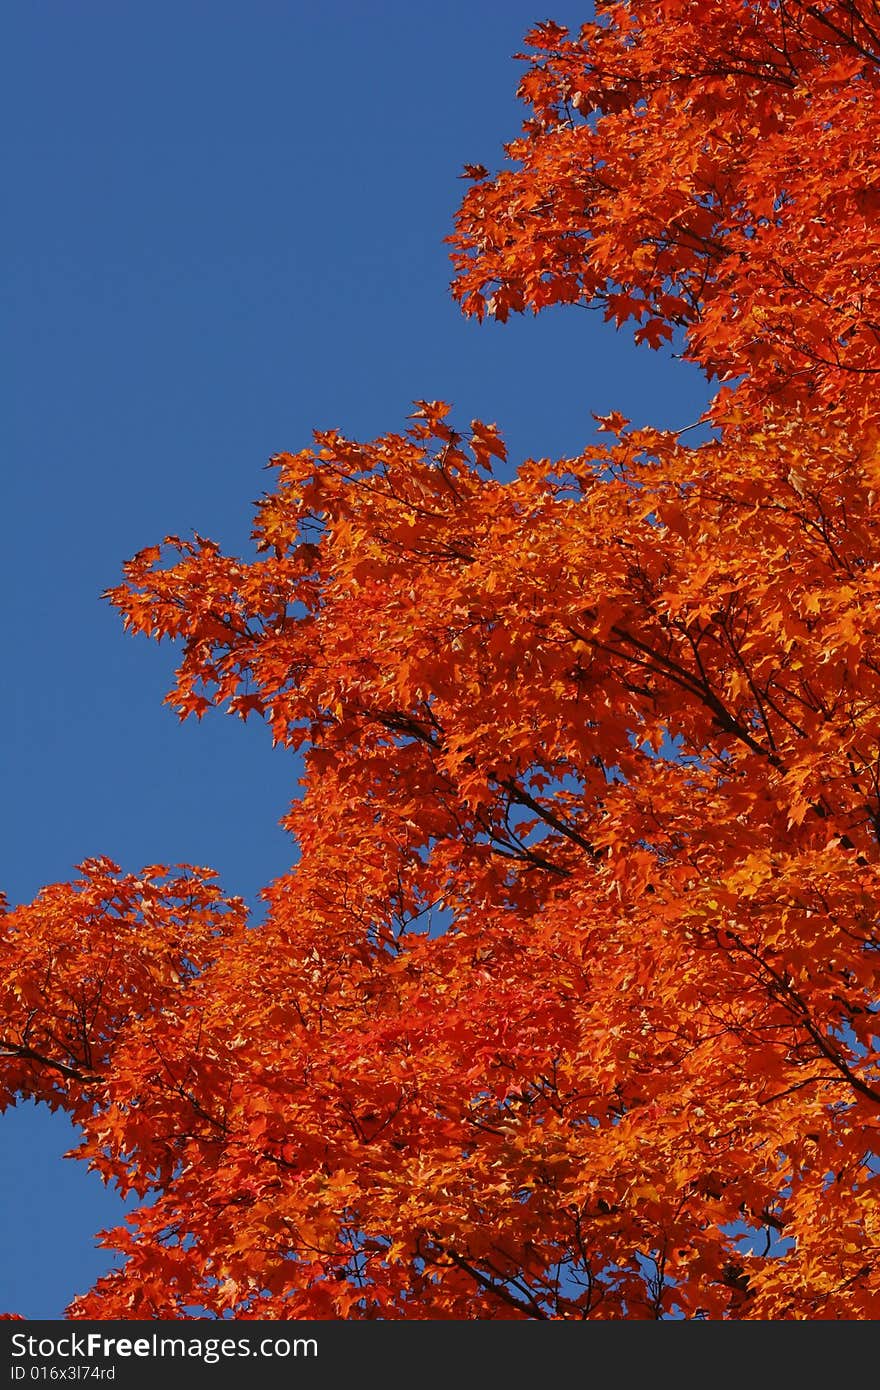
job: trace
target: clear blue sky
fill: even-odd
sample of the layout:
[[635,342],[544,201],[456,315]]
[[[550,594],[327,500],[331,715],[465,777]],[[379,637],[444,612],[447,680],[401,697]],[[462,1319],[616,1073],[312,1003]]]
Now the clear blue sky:
[[[447,232],[464,185],[457,177],[465,161],[495,165],[519,126],[516,51],[528,26],[547,15],[527,0],[363,0],[120,3],[116,0],[11,0],[0,13],[5,203],[0,239],[6,269],[0,521],[5,650],[2,681],[2,886],[12,903],[26,900],[88,855],[106,853],[128,870],[156,861],[214,865],[228,890],[248,897],[291,864],[293,848],[277,823],[295,789],[291,755],[273,750],[263,728],[218,716],[182,727],[163,704],[174,652],[127,636],[100,595],[133,552],[171,532],[199,531],[231,549],[247,549],[252,502],[268,485],[263,465],[273,452],[307,446],[313,428],[335,426],[364,439],[403,426],[413,398],[448,398],[463,423],[475,416],[500,423],[514,457],[574,454],[592,437],[591,411],[621,410],[637,423],[682,426],[697,418],[709,392],[695,371],[632,345],[595,316],[573,308],[500,326],[464,322],[448,295]],[[119,1219],[120,1202],[80,1165],[59,1158],[75,1137],[63,1119],[27,1105],[0,1118],[0,1309],[52,1319],[108,1265],[93,1232]],[[567,3],[551,10],[558,22],[578,24],[587,11]]]

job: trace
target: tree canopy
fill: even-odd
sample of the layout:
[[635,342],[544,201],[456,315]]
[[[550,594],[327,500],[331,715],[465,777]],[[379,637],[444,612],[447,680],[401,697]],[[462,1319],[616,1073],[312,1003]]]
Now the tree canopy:
[[260,925],[201,868],[153,865],[133,875],[102,859],[2,917],[0,1104],[31,1096],[65,1108],[82,1130],[82,1158],[141,1201],[129,1226],[109,1236],[126,1261],[70,1307],[71,1317],[405,1318],[860,1319],[880,1316],[877,1178],[880,830],[880,418],[874,386],[880,369],[880,18],[849,0],[625,0],[573,34],[549,22],[530,33],[520,91],[528,116],[496,176],[473,164],[452,239],[456,298],[475,316],[584,303],[654,348],[667,342],[719,383],[700,444],[608,414],[581,456],[505,467],[506,447],[494,424],[458,422],[445,402],[417,401],[407,428],[365,444],[320,431],[311,449],[275,457],[276,483],[256,507],[254,558],[234,558],[200,535],[141,550],[108,596],[130,630],[181,644],[171,705],[183,719],[217,706],[265,720],[276,743],[301,749],[305,775],[286,822],[300,850],[295,868],[267,887]]

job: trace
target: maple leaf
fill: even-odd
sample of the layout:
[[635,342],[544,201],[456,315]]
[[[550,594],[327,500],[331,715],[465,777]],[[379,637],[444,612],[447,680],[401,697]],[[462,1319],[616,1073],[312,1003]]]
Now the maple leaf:
[[491,471],[491,458],[495,457],[502,461],[506,459],[507,453],[505,444],[501,438],[495,425],[487,425],[475,419],[471,421],[471,431],[470,446],[478,466]]
[[598,422],[598,432],[608,432],[619,434],[631,421],[619,411],[612,411],[605,415],[593,413],[593,418]]

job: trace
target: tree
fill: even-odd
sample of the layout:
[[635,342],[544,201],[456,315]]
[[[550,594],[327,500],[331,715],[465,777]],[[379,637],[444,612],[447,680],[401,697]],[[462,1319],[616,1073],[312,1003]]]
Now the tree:
[[408,430],[364,444],[321,432],[312,450],[276,457],[277,483],[256,510],[256,560],[234,559],[200,536],[141,551],[109,596],[130,629],[183,644],[171,703],[183,719],[219,705],[267,720],[275,741],[302,749],[306,773],[287,822],[301,849],[296,869],[266,888],[267,919],[255,929],[205,870],[153,866],[134,876],[101,859],[4,917],[2,1104],[30,1095],[66,1108],[83,1131],[82,1157],[142,1201],[131,1228],[110,1236],[127,1261],[69,1309],[72,1317],[253,1317],[857,1319],[880,1314],[877,1172],[880,765],[880,433],[872,383],[880,368],[877,194],[870,167],[880,125],[879,36],[852,2],[628,0],[572,36],[550,23],[535,29],[521,89],[531,114],[496,178],[475,167],[454,235],[458,295],[467,312],[496,314],[562,301],[597,303],[653,347],[667,340],[723,382],[700,445],[608,415],[598,423],[610,438],[574,459],[525,461],[508,482],[492,474],[506,450],[494,425],[454,426],[444,402],[418,402]]

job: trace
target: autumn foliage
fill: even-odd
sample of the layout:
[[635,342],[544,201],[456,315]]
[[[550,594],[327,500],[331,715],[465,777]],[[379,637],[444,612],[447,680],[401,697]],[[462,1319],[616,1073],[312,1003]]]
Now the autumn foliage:
[[201,869],[153,866],[134,876],[101,859],[3,918],[1,1103],[30,1095],[66,1109],[83,1131],[81,1157],[142,1204],[109,1241],[127,1260],[71,1306],[71,1317],[407,1318],[862,1319],[880,1317],[877,1126],[880,1115],[880,407],[880,27],[874,7],[845,0],[632,0],[606,7],[576,36],[548,23],[532,31],[520,91],[529,115],[499,175],[473,166],[453,238],[454,292],[466,313],[497,316],[562,302],[593,304],[653,347],[668,342],[720,383],[701,443],[608,415],[581,456],[509,467],[495,426],[454,423],[445,403],[419,401],[406,430],[366,444],[319,432],[312,449],[276,457],[277,483],[257,508],[254,558],[231,558],[200,536],[141,551],[109,596],[130,629],[182,645],[172,705],[184,717],[218,706],[266,721],[276,742],[302,750],[304,778],[286,822],[299,847],[296,867],[268,887],[260,926]]

